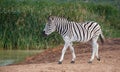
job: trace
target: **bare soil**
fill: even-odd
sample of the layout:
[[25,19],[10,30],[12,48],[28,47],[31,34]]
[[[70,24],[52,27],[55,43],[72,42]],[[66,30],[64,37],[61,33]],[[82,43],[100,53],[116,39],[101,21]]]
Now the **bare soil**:
[[107,39],[103,45],[99,42],[99,53],[101,60],[99,61],[97,61],[96,57],[93,62],[94,63],[88,64],[90,63],[86,63],[89,61],[91,54],[92,49],[90,43],[91,42],[85,43],[75,43],[74,45],[75,51],[77,58],[75,63],[73,64],[70,63],[72,58],[72,56],[70,50],[68,49],[65,55],[65,57],[63,63],[61,65],[57,64],[58,61],[60,57],[62,48],[64,46],[60,46],[56,48],[52,49],[48,49],[43,52],[31,57],[27,57],[25,61],[17,64],[6,66],[4,66],[0,67],[0,72],[120,72],[120,38],[115,38],[113,39]]

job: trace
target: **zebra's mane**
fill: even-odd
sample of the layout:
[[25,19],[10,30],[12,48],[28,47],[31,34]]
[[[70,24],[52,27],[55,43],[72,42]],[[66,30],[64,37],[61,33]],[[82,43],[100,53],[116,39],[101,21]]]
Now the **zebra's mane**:
[[[79,22],[71,21],[67,18],[55,16],[49,16],[48,20],[49,19],[52,18],[50,19],[63,22],[68,22],[77,23]],[[84,23],[80,23],[78,24],[82,24]]]
[[63,17],[51,16],[49,16],[48,19],[53,18],[51,19],[59,20],[63,20],[68,21],[68,19]]

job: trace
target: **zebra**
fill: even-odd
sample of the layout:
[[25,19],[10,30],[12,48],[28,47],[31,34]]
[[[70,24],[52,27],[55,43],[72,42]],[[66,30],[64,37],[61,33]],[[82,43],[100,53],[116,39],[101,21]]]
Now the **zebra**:
[[98,38],[100,37],[101,42],[104,43],[104,37],[100,26],[97,22],[91,21],[81,23],[73,22],[75,21],[70,21],[66,18],[54,16],[49,16],[44,29],[43,32],[43,34],[47,36],[56,31],[57,32],[61,35],[65,43],[63,49],[62,48],[62,52],[59,62],[58,60],[58,64],[62,64],[62,63],[64,56],[65,53],[68,47],[69,47],[72,54],[72,59],[71,63],[75,63],[76,56],[75,53],[73,45],[73,42],[83,42],[83,43],[85,42],[92,41],[92,54],[90,60],[89,59],[88,63],[92,63],[93,60],[96,55],[98,61],[100,61],[100,58],[98,54],[98,48],[99,46],[97,42]]

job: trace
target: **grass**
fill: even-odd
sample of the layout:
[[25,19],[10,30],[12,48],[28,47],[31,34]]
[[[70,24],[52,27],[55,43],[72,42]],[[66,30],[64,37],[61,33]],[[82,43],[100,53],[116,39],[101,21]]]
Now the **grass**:
[[120,19],[119,21],[120,16],[120,12],[118,8],[109,4],[94,3],[84,2],[78,1],[78,2],[70,0],[69,2],[60,1],[60,2],[56,0],[48,1],[50,0],[43,1],[45,0],[1,0],[0,3],[0,49],[18,49],[22,50],[27,49],[27,50],[32,49],[42,49],[51,48],[58,45],[63,44],[63,41],[61,37],[58,33],[54,33],[47,37],[48,38],[43,37],[42,32],[46,22],[49,15],[53,15],[63,17],[69,18],[67,19],[78,22],[87,21],[94,21],[98,22],[101,26],[103,30],[105,37],[110,37],[108,38],[115,37],[120,37]]

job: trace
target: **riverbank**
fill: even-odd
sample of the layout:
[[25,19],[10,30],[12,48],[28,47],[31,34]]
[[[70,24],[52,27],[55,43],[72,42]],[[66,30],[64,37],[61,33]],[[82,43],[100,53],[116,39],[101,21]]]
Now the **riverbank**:
[[59,47],[54,49],[50,49],[43,52],[34,56],[28,58],[27,57],[25,61],[16,65],[4,66],[0,67],[0,72],[89,72],[87,71],[92,72],[120,72],[120,55],[119,57],[120,53],[120,39],[109,39],[107,40],[106,41],[104,45],[101,45],[100,43],[100,49],[99,53],[101,58],[101,61],[98,61],[95,59],[92,64],[88,64],[87,61],[89,60],[91,53],[91,49],[88,43],[84,44],[76,44],[75,46],[75,50],[77,58],[75,64],[72,64],[70,63],[71,59],[71,54],[68,50],[65,56],[65,58],[63,62],[64,63],[60,65],[58,64],[57,63],[58,59],[59,61],[60,54],[58,54],[62,51],[59,51],[63,48]]

